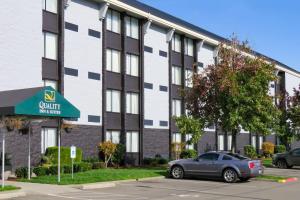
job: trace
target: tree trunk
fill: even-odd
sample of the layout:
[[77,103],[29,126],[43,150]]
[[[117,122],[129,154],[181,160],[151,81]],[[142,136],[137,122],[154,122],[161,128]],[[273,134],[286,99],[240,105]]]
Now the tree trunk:
[[231,151],[232,153],[236,153],[236,142],[237,130],[232,130],[232,142]]

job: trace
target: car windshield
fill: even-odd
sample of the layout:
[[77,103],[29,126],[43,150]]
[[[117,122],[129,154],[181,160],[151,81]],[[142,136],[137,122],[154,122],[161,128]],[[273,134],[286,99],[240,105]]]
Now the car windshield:
[[240,160],[245,160],[250,158],[248,158],[238,154],[231,153],[227,153],[227,155],[231,156]]

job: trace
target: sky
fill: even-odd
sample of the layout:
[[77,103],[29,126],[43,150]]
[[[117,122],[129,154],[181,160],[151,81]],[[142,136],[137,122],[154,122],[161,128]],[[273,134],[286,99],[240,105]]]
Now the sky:
[[237,35],[240,40],[248,40],[252,49],[281,62],[299,71],[300,71],[300,0],[139,0],[142,2],[173,15],[223,37],[229,38],[233,33]]

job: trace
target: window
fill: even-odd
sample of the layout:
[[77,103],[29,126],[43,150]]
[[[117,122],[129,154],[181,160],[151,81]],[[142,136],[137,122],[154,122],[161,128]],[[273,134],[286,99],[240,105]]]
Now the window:
[[292,155],[295,156],[300,156],[300,149],[295,149],[294,151],[293,149]]
[[126,134],[126,152],[139,152],[139,140],[139,136],[137,131],[128,131]]
[[126,28],[126,34],[127,36],[135,39],[139,39],[139,26],[138,19],[131,17],[127,17],[125,18]]
[[179,133],[173,133],[172,136],[172,143],[178,143],[176,144],[181,143],[181,134]]
[[251,139],[251,144],[255,149],[256,147],[256,136],[252,136]]
[[127,92],[126,99],[126,112],[130,114],[138,114],[139,112],[139,95],[137,93],[133,93],[129,92],[128,94]]
[[52,59],[53,60],[57,60],[57,52],[58,48],[57,41],[57,35],[52,33],[46,32],[43,33],[44,37],[44,58]]
[[185,137],[186,140],[185,141],[187,142],[186,147],[186,149],[190,149],[188,150],[194,149],[194,145],[192,144],[188,144],[188,142],[190,142],[192,138],[192,134],[187,134],[185,135],[186,139]]
[[41,153],[45,153],[46,149],[49,147],[57,146],[57,129],[55,128],[42,128],[41,133]]
[[57,1],[58,0],[43,0],[43,10],[45,10],[49,12],[56,13],[57,13],[58,8]]
[[193,87],[193,79],[192,81],[193,75],[193,71],[188,69],[186,69],[185,72],[185,86],[191,88]]
[[139,75],[139,57],[135,55],[131,54],[127,54],[126,57],[126,74],[129,75],[138,77]]
[[259,136],[259,149],[261,150],[262,149],[263,141],[263,136]]
[[106,132],[106,141],[110,141],[115,144],[119,144],[120,142],[120,131],[116,131],[108,130]]
[[181,82],[181,76],[182,78],[181,72],[182,74],[181,69],[181,67],[173,66],[172,67],[172,84],[179,85],[183,84]]
[[107,30],[117,33],[120,33],[120,23],[121,25],[120,18],[120,13],[117,12],[112,10],[108,10],[107,13],[107,18],[106,16],[107,22],[106,21],[107,26]]
[[172,102],[172,115],[178,117],[182,116],[181,115],[181,100],[179,100],[173,99]]
[[174,33],[172,41],[172,50],[176,52],[181,52],[181,40],[180,35],[179,35],[175,33]]
[[106,50],[106,54],[107,58],[106,56],[107,62],[106,67],[107,71],[116,72],[116,73],[120,73],[120,51],[109,49]]
[[224,155],[222,159],[223,160],[232,160],[232,157],[225,155]]
[[213,153],[205,153],[207,154],[203,154],[199,156],[199,160],[207,160],[214,161],[218,160],[219,156],[219,154]]
[[50,86],[54,89],[57,90],[58,89],[58,85],[57,81],[51,80],[46,80],[48,79],[44,80],[44,86],[47,87],[45,86]]
[[218,135],[218,150],[223,151],[224,149],[224,135]]
[[227,138],[227,146],[228,144],[227,149],[227,150],[231,150],[232,144],[232,135],[228,135]]
[[193,56],[194,52],[192,51],[194,51],[193,40],[189,38],[185,38],[184,42],[185,40],[185,55],[192,56]]
[[120,111],[120,91],[114,90],[107,90],[106,95],[106,111],[109,112],[115,112],[119,113]]

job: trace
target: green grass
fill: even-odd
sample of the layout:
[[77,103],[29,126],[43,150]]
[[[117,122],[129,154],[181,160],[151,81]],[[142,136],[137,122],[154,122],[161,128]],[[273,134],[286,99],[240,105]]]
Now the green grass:
[[6,187],[5,185],[3,189],[0,185],[0,192],[8,191],[20,189],[21,188],[9,185],[6,185]]
[[[119,169],[103,169],[93,170],[85,172],[75,173],[74,175],[74,179],[72,179],[71,174],[62,174],[60,185],[77,184],[92,183],[99,182],[112,181],[121,180],[136,179],[152,177],[162,176],[166,174],[166,169],[158,168],[123,168]],[[37,183],[52,184],[57,184],[57,176],[43,176],[39,177],[35,177],[30,180],[24,179],[18,181]]]
[[268,167],[273,167],[272,162],[272,158],[265,158],[267,159],[263,159],[263,166]]
[[256,179],[261,180],[276,181],[277,181],[289,178],[289,177],[282,176],[268,175],[263,175],[256,177]]

